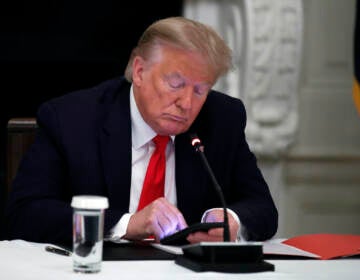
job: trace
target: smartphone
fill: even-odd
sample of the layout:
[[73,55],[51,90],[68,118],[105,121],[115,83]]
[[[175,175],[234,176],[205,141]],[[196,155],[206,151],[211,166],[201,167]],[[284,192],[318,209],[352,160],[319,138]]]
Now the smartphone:
[[197,223],[190,226],[172,234],[167,236],[160,240],[160,243],[164,245],[173,245],[180,246],[189,244],[189,243],[186,238],[189,234],[200,231],[206,232],[210,229],[215,228],[223,228],[225,223],[221,222],[215,222],[213,223]]

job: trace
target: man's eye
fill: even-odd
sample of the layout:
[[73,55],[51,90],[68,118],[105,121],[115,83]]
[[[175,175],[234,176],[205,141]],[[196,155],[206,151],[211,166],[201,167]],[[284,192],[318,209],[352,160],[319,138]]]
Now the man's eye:
[[180,80],[169,80],[168,82],[170,86],[171,87],[176,89],[178,88],[182,88],[184,86],[184,82]]
[[207,86],[195,86],[194,88],[194,92],[198,95],[203,96],[201,95],[206,95],[208,93],[209,89]]
[[169,86],[170,88],[175,89],[179,89],[185,86],[185,82],[184,78],[177,74],[169,74],[171,75],[167,75],[163,78],[166,78],[164,79]]

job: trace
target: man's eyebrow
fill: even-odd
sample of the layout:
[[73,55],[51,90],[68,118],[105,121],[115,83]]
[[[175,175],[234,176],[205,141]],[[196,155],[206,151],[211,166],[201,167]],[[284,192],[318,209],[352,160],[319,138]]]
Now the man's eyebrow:
[[[181,73],[175,72],[170,72],[172,73],[164,74],[165,79],[169,80],[170,79],[174,78],[183,80],[184,81],[188,81],[188,79],[180,74]],[[202,81],[204,82],[198,82],[200,83],[195,82],[194,84],[197,86],[204,87],[209,87],[209,89],[211,89],[213,85],[212,83],[207,81]]]

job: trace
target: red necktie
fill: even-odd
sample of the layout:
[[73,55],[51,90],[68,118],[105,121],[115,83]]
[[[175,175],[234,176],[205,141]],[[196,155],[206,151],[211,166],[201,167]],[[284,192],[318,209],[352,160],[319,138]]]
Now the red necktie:
[[154,142],[156,147],[150,159],[147,169],[139,202],[138,207],[138,211],[140,210],[156,199],[164,196],[165,171],[166,165],[165,149],[169,140],[169,136],[162,136],[158,135],[151,140]]

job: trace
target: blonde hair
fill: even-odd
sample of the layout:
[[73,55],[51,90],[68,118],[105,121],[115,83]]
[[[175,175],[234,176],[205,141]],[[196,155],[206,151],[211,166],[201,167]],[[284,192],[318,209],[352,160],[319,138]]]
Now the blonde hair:
[[125,77],[128,81],[132,82],[132,66],[135,56],[141,56],[144,60],[149,59],[154,50],[158,47],[167,44],[185,50],[193,51],[201,53],[208,62],[210,67],[212,68],[217,78],[225,74],[232,67],[231,56],[231,51],[224,41],[216,32],[213,28],[199,22],[181,17],[172,17],[156,21],[148,27],[140,38],[137,45],[132,52],[125,71]]

